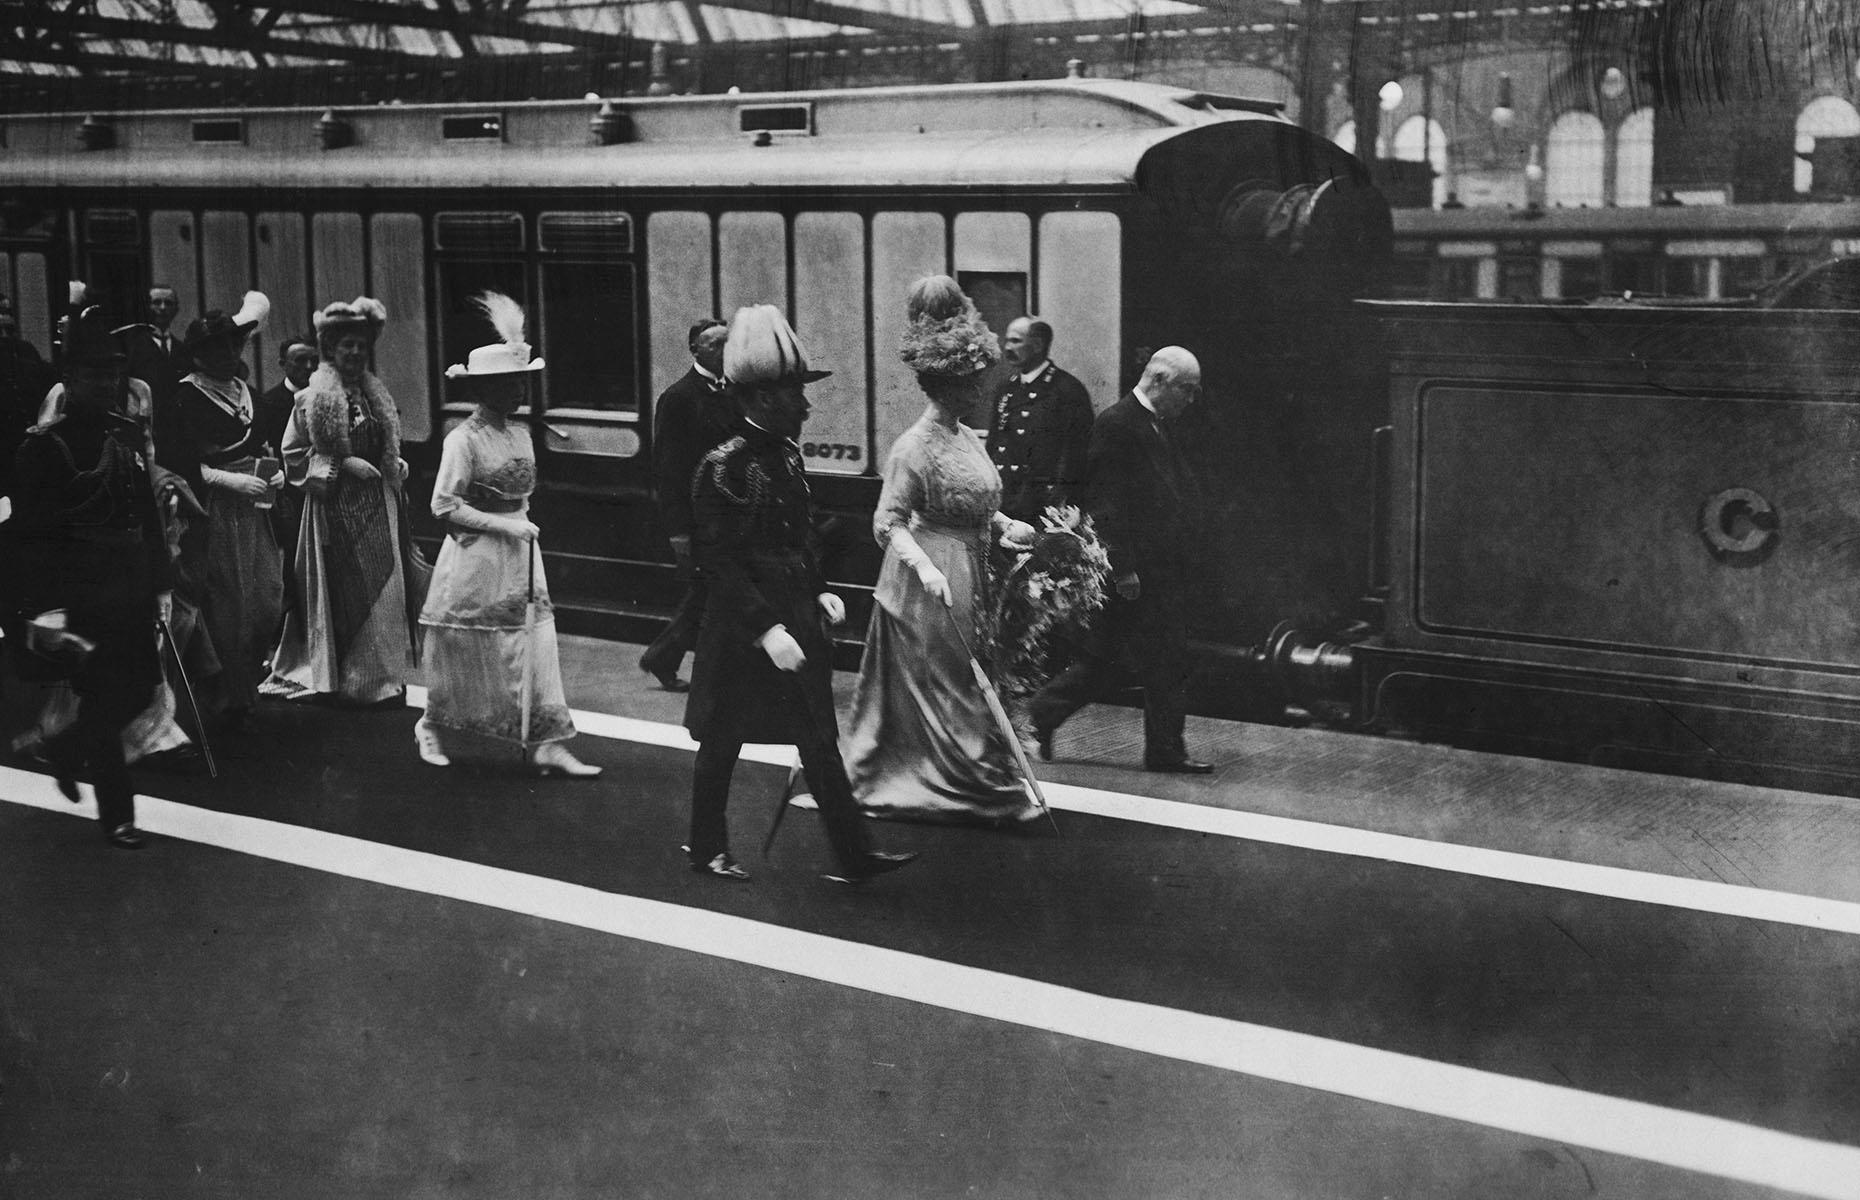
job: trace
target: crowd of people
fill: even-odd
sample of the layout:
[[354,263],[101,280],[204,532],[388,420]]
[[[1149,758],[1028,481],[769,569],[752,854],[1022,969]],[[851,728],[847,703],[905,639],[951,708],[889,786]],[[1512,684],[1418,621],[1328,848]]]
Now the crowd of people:
[[[494,339],[446,371],[448,391],[475,411],[446,435],[430,506],[446,535],[430,567],[410,535],[397,406],[370,363],[388,312],[368,297],[323,306],[310,333],[277,338],[281,382],[260,396],[247,385],[246,342],[269,308],[261,294],[191,320],[176,339],[173,289],[152,288],[145,321],[119,328],[75,292],[55,375],[0,328],[0,382],[8,391],[0,550],[14,563],[2,615],[17,674],[57,685],[37,723],[15,745],[44,760],[69,798],[89,771],[106,839],[123,849],[141,846],[126,763],[244,724],[260,694],[354,705],[402,704],[409,671],[422,666],[429,704],[414,728],[415,753],[442,769],[461,735],[513,742],[536,774],[589,779],[601,770],[575,758],[538,528],[528,517],[538,475],[527,424],[513,418],[546,363],[532,356],[521,306],[496,292],[474,298]],[[1097,416],[1083,385],[1051,361],[1052,327],[1026,315],[997,339],[955,279],[933,275],[909,289],[901,358],[917,377],[927,408],[890,449],[872,528],[883,554],[859,675],[843,728],[833,700],[830,632],[846,615],[821,568],[815,511],[798,440],[809,410],[806,386],[827,376],[777,309],[759,304],[690,327],[691,368],[657,400],[652,451],[663,525],[687,594],[639,665],[669,691],[687,691],[685,725],[696,741],[687,857],[694,872],[730,881],[750,878],[730,849],[726,815],[732,771],[745,741],[794,745],[806,791],[796,802],[819,809],[837,865],[828,878],[855,885],[913,859],[875,848],[865,816],[1017,826],[1041,815],[1019,738],[1050,760],[1054,731],[1117,670],[1135,674],[1145,691],[1145,768],[1204,773],[1182,741],[1189,666],[1183,605],[1196,485],[1167,428],[1198,395],[1199,364],[1179,346],[1156,352],[1133,390]],[[1042,652],[1042,686],[1011,698],[1019,734],[982,666],[1011,630],[997,629],[1002,586],[1050,538],[1105,541],[1110,586],[1080,583],[1104,609]],[[973,425],[993,405],[986,443]]]

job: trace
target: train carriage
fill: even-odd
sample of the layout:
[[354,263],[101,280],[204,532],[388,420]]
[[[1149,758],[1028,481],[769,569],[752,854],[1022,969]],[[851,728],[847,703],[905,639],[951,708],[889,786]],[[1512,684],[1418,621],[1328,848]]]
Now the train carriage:
[[781,305],[834,376],[816,387],[805,448],[822,503],[841,515],[836,577],[855,586],[869,582],[878,558],[865,531],[886,449],[923,404],[895,351],[909,282],[939,270],[959,277],[997,329],[1023,311],[1039,312],[1059,330],[1056,357],[1108,406],[1152,347],[1180,342],[1203,357],[1208,393],[1196,442],[1226,486],[1210,515],[1233,527],[1209,542],[1214,574],[1202,633],[1228,646],[1246,646],[1289,609],[1347,607],[1367,540],[1359,495],[1374,423],[1353,361],[1333,351],[1388,245],[1388,212],[1353,158],[1283,120],[1273,104],[1116,80],[573,102],[8,116],[0,143],[0,284],[17,295],[24,334],[47,350],[65,279],[80,278],[128,318],[150,282],[173,285],[184,317],[259,286],[275,301],[269,331],[250,348],[255,381],[272,375],[276,335],[305,328],[316,305],[365,293],[382,299],[392,316],[376,350],[377,370],[399,400],[410,461],[428,479],[445,429],[466,411],[443,394],[442,370],[489,334],[465,300],[487,285],[523,300],[548,367],[532,416],[543,487],[536,501],[566,627],[634,635],[676,592],[653,513],[649,465],[653,396],[688,367],[684,333],[693,319],[758,301]]

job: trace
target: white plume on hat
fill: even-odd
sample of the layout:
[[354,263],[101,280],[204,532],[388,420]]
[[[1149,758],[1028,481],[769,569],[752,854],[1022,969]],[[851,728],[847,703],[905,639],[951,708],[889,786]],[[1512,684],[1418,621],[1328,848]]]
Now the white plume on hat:
[[472,349],[465,364],[454,364],[446,369],[447,378],[494,375],[538,371],[544,368],[544,360],[531,358],[532,347],[525,339],[526,315],[521,305],[508,295],[487,289],[471,298],[471,303],[485,315],[501,340],[497,343]]
[[268,316],[271,310],[271,303],[263,293],[253,290],[245,293],[241,306],[232,318],[233,325],[244,327],[254,327],[262,323]]
[[732,383],[742,385],[812,382],[829,376],[832,372],[809,370],[804,344],[778,309],[770,304],[740,307],[730,322],[723,353],[723,375]]

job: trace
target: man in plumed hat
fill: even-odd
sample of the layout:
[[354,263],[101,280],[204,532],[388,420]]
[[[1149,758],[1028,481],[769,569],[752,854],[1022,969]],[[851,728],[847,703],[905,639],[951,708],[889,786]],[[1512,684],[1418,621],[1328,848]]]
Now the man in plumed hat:
[[125,413],[124,357],[102,309],[92,305],[72,317],[67,328],[63,355],[64,413],[55,423],[34,428],[16,458],[14,516],[8,523],[8,630],[22,674],[32,678],[68,678],[80,702],[76,722],[44,743],[64,796],[77,802],[76,773],[87,765],[92,773],[100,822],[111,846],[139,849],[144,840],[134,824],[134,795],[121,744],[122,730],[147,706],[160,676],[153,623],[170,605],[170,560],[149,478],[145,431]]
[[744,742],[795,744],[839,866],[830,879],[853,885],[906,864],[916,856],[872,850],[841,759],[831,683],[831,655],[825,625],[844,620],[844,604],[827,590],[815,547],[810,495],[797,438],[810,408],[804,386],[829,374],[809,369],[803,345],[774,306],[741,308],[730,323],[722,365],[745,414],[737,434],[703,456],[692,481],[694,555],[710,583],[684,724],[697,741],[689,854],[693,871],[710,877],[747,882],[749,877],[729,851],[726,808],[733,769]]

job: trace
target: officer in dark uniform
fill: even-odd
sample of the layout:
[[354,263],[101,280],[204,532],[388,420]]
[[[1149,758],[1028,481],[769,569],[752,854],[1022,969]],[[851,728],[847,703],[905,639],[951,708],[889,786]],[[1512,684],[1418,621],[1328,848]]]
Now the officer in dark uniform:
[[154,625],[171,604],[169,555],[150,482],[145,429],[125,413],[124,354],[110,333],[104,310],[92,305],[71,318],[64,347],[65,412],[61,418],[28,434],[16,457],[13,519],[7,523],[9,639],[22,647],[21,674],[41,678],[68,677],[80,702],[75,724],[44,742],[61,791],[74,802],[79,798],[74,774],[87,764],[92,773],[100,822],[111,846],[138,850],[144,839],[134,824],[134,794],[122,751],[121,732],[148,705],[160,676]]
[[1049,356],[1053,333],[1048,323],[1024,316],[1010,323],[1002,343],[1004,357],[1014,371],[997,403],[993,430],[988,439],[988,451],[1002,478],[1000,512],[1038,528],[1045,507],[1079,502],[1078,485],[1084,476],[1094,413],[1086,388],[1073,376],[1052,363]]
[[686,849],[694,872],[737,882],[750,878],[729,852],[726,809],[733,770],[744,742],[796,745],[839,865],[829,879],[853,885],[905,865],[916,856],[873,850],[839,751],[830,651],[824,625],[844,620],[844,604],[827,589],[814,546],[811,499],[797,439],[809,409],[803,386],[828,374],[809,370],[800,342],[775,307],[764,305],[739,310],[729,329],[723,365],[746,415],[735,435],[705,455],[693,478],[694,554],[709,583],[684,724],[700,745],[695,756],[690,841]]
[[691,483],[694,470],[704,454],[734,434],[741,412],[722,379],[722,359],[727,327],[713,317],[694,323],[687,338],[694,365],[659,396],[655,404],[652,454],[661,521],[672,548],[679,577],[687,583],[686,592],[670,623],[640,656],[639,667],[657,678],[665,691],[684,691],[687,686],[677,675],[684,656],[695,648],[706,599],[706,584],[693,564]]

